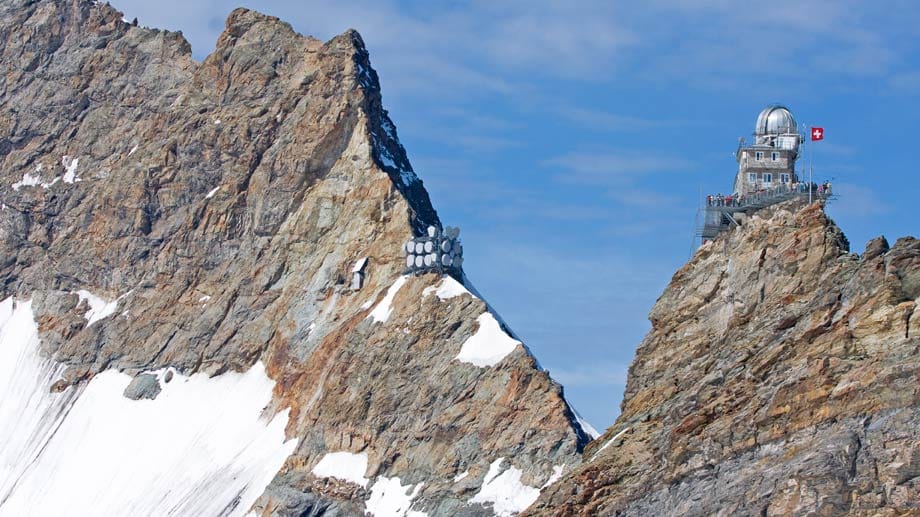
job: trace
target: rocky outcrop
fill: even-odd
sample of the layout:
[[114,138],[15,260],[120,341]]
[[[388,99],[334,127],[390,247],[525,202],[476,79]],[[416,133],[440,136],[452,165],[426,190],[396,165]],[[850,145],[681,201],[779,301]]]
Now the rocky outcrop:
[[650,313],[652,329],[640,345],[630,369],[621,415],[604,436],[585,448],[585,464],[545,492],[530,511],[531,515],[891,515],[920,511],[920,323],[917,306],[920,293],[920,240],[900,238],[891,249],[883,238],[871,241],[862,257],[849,252],[848,242],[818,204],[806,206],[791,202],[760,212],[735,229],[706,244],[676,273]]
[[[382,105],[378,79],[359,35],[352,30],[325,42],[299,35],[280,20],[240,8],[232,13],[213,53],[199,64],[181,34],[134,26],[109,6],[86,0],[12,0],[0,8],[0,297],[32,298],[43,353],[68,367],[51,389],[58,393],[75,391],[107,369],[139,376],[124,394],[143,403],[159,400],[150,372],[217,375],[247,370],[260,360],[276,385],[268,413],[288,412],[286,435],[298,445],[252,510],[264,515],[361,514],[379,486],[395,481],[414,510],[432,515],[510,513],[523,509],[550,479],[577,464],[586,438],[556,385],[468,285],[432,274],[403,278],[402,243],[440,221]],[[317,467],[326,455],[340,452],[365,457],[367,484],[319,474]],[[508,353],[483,366],[457,359],[470,339],[495,330],[492,340],[509,342]],[[494,480],[514,481],[526,496],[512,503],[482,494]],[[356,260],[369,257],[364,288],[352,291],[348,277]]]

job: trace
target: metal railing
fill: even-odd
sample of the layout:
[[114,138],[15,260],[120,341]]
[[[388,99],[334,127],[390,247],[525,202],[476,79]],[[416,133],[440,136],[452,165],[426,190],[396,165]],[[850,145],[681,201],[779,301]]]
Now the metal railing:
[[702,226],[698,227],[697,235],[705,240],[714,238],[719,233],[738,223],[731,215],[737,212],[750,213],[784,201],[796,198],[809,198],[810,193],[813,200],[822,199],[827,200],[833,198],[833,190],[829,182],[821,185],[812,184],[810,190],[808,184],[798,184],[794,185],[782,184],[772,188],[735,196],[716,197],[708,196],[704,210],[704,220]]
[[[800,184],[793,185],[782,184],[768,189],[763,189],[745,194],[724,196],[707,196],[706,208],[734,208],[761,207],[766,206],[798,196],[808,196],[809,192],[808,184]],[[832,186],[827,183],[820,185],[811,184],[814,199],[832,197]]]

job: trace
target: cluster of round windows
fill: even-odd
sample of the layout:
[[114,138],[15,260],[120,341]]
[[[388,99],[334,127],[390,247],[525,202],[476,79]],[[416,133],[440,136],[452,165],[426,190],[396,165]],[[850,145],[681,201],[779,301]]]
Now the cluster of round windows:
[[404,247],[406,254],[406,266],[411,270],[454,268],[459,269],[463,264],[462,245],[459,240],[460,229],[453,227],[447,227],[443,230],[434,226],[429,226],[427,231],[428,235],[408,241]]

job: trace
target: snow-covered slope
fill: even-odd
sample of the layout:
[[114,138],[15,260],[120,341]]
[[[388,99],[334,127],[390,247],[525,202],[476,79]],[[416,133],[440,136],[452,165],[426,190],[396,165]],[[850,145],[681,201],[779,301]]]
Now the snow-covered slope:
[[228,373],[212,378],[200,373],[187,377],[166,370],[154,372],[162,390],[154,400],[131,400],[123,395],[132,377],[110,370],[98,374],[89,383],[52,394],[51,388],[63,367],[38,355],[38,331],[29,301],[15,301],[11,297],[0,303],[0,515],[5,517],[79,515],[244,515],[296,446],[296,440],[285,440],[286,411],[272,417],[262,413],[271,398],[274,385],[259,362],[244,374]]

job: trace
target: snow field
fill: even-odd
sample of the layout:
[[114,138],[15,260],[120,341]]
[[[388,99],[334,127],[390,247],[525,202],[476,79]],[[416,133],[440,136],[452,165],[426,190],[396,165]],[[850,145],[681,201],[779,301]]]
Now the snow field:
[[162,390],[155,400],[133,401],[122,396],[132,377],[115,371],[104,371],[82,386],[71,387],[61,393],[50,393],[50,387],[63,371],[62,366],[38,355],[38,335],[30,302],[15,302],[11,298],[0,302],[0,516],[105,515],[244,515],[296,447],[297,440],[285,440],[286,410],[267,420],[262,411],[270,403],[274,384],[260,362],[244,373],[229,373],[211,378],[199,373],[188,377],[176,373],[168,384],[162,381],[165,370],[157,372]]

